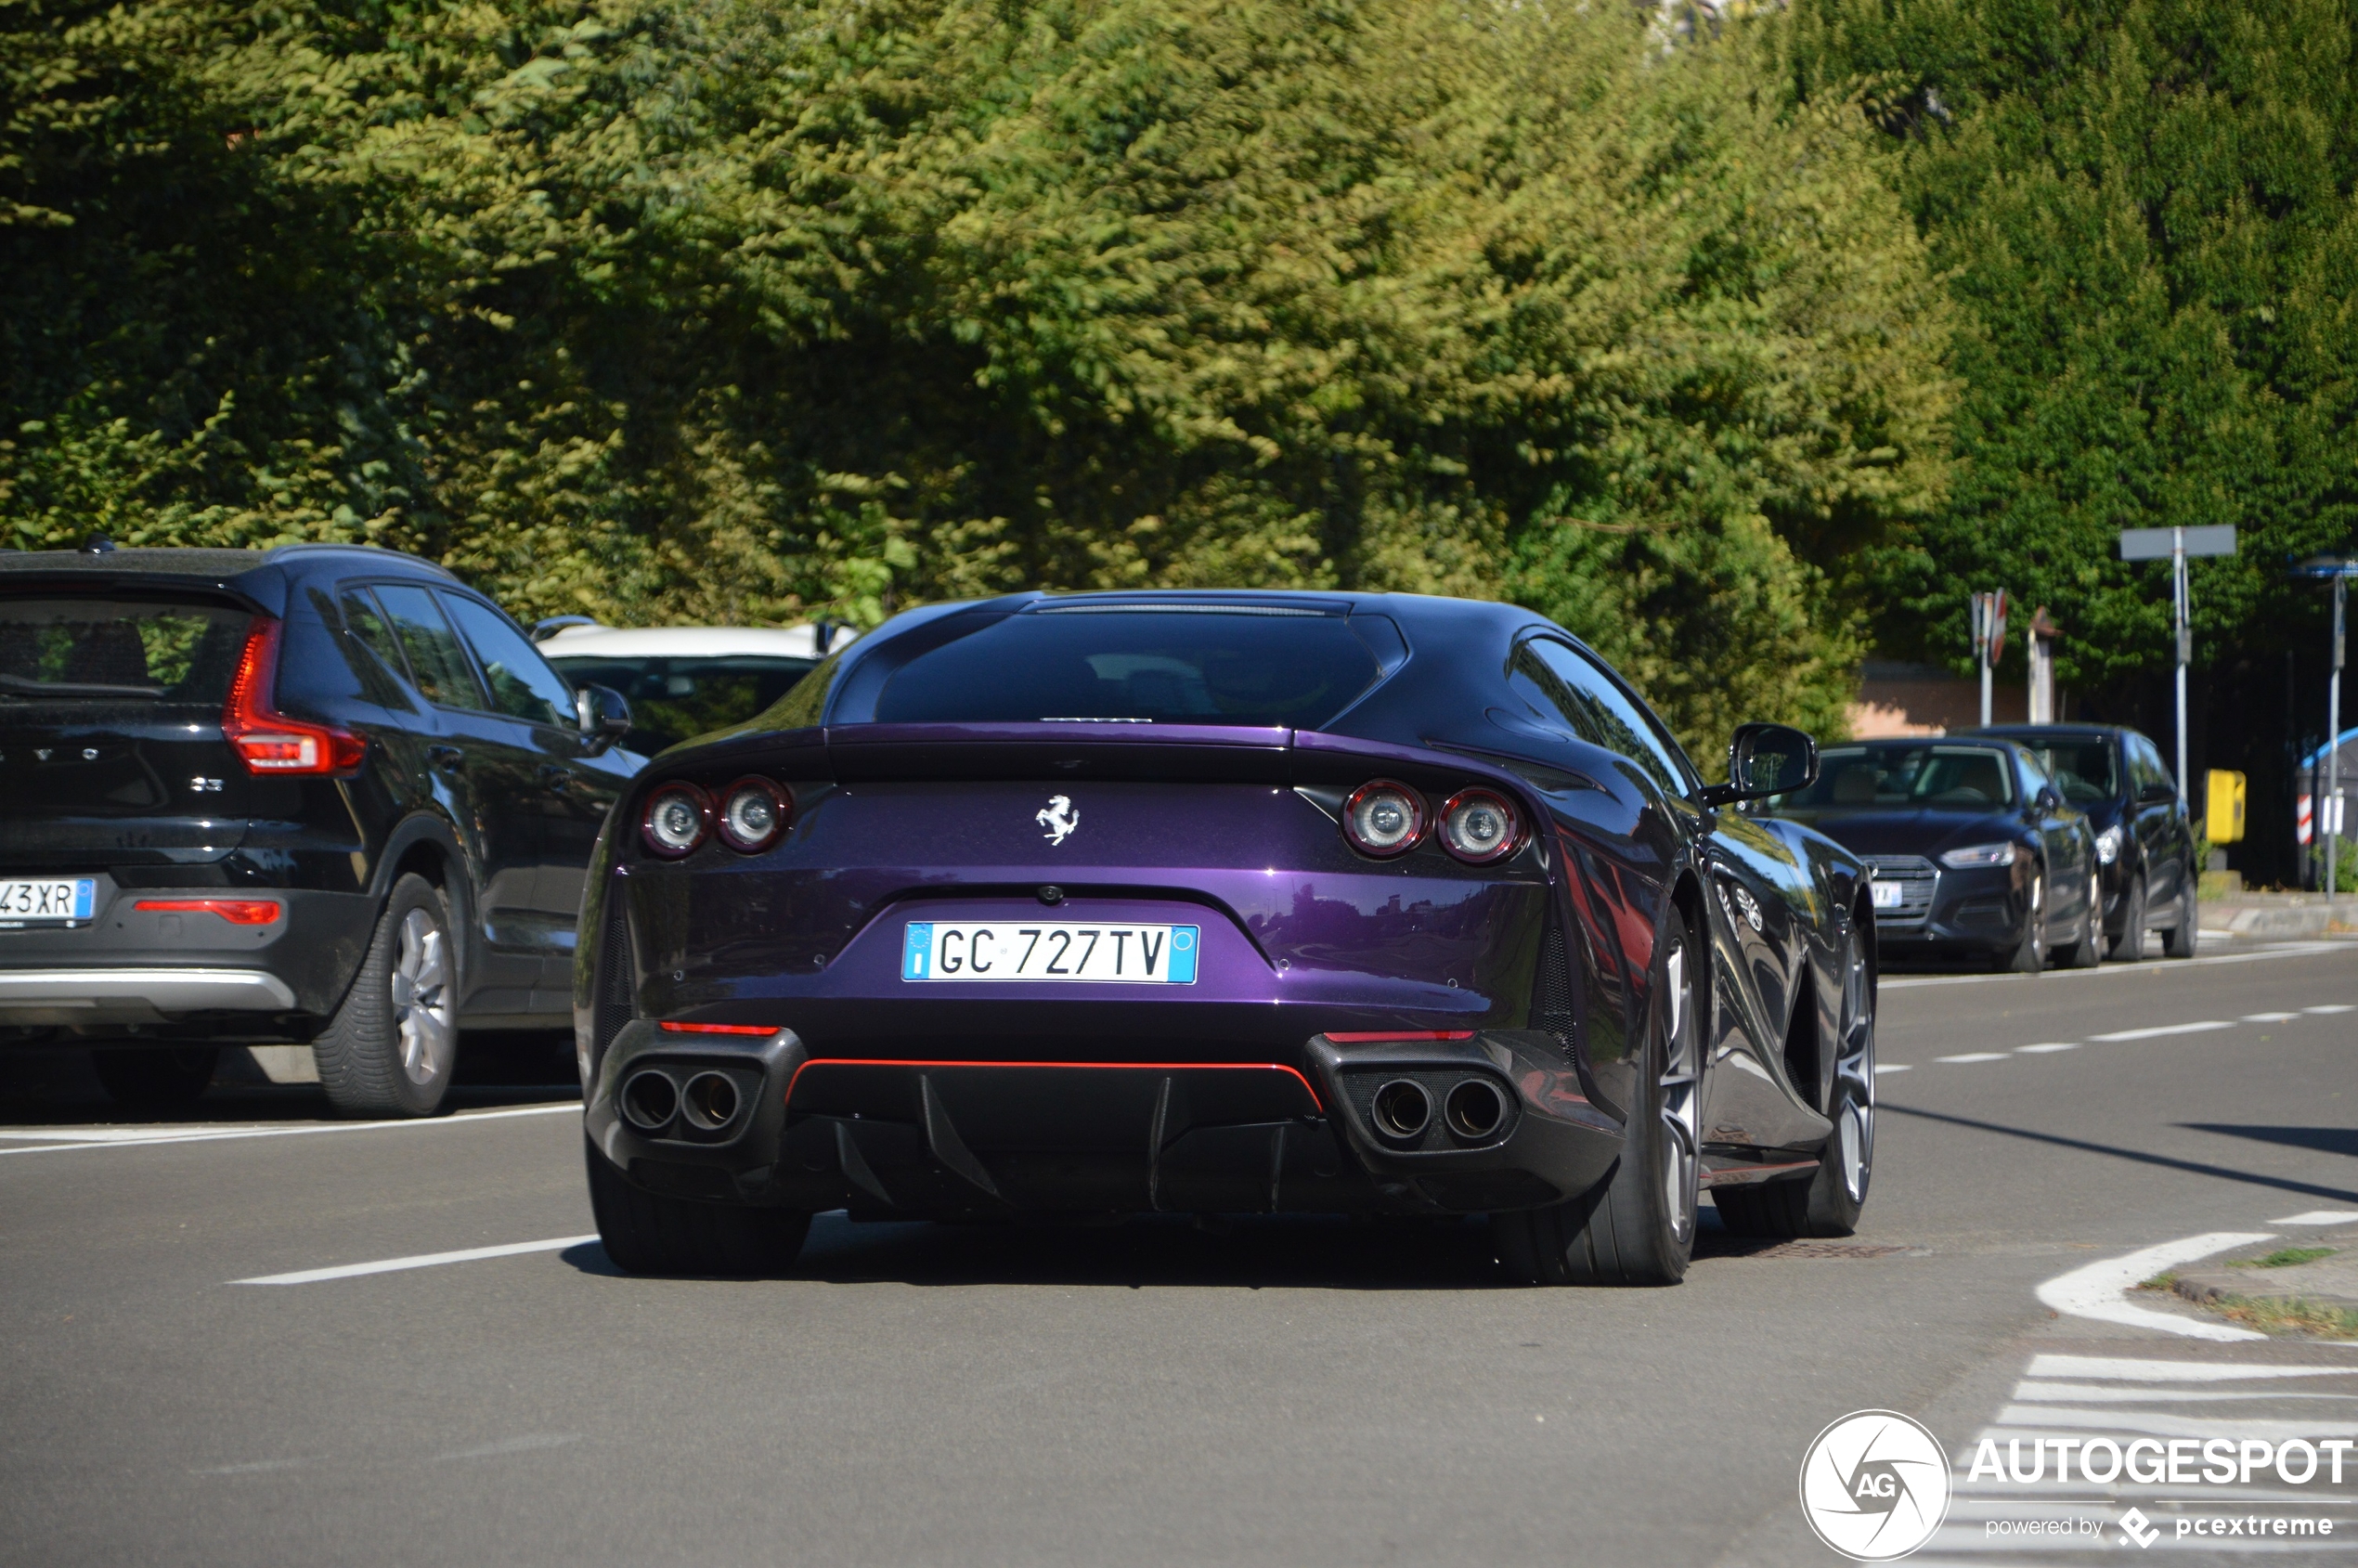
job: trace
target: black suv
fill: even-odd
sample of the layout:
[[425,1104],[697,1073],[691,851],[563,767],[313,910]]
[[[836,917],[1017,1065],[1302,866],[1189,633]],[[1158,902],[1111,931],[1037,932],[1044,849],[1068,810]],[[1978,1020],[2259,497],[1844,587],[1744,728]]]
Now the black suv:
[[2166,953],[2175,958],[2194,955],[2198,939],[2198,871],[2194,833],[2169,771],[2151,739],[2130,728],[2088,724],[1999,725],[1958,732],[2010,739],[2034,754],[2054,778],[2066,801],[2086,814],[2095,837],[2105,901],[2105,927],[2111,957],[2133,961],[2143,956],[2145,931],[2159,928]]
[[339,1108],[385,1116],[433,1113],[450,1082],[460,1028],[558,1028],[569,1024],[572,952],[584,870],[610,804],[643,759],[613,745],[629,726],[624,700],[601,687],[574,691],[502,611],[435,565],[380,549],[299,545],[265,551],[116,550],[96,539],[81,552],[0,552],[0,1042],[90,1042],[101,1078],[118,1097],[154,1104],[201,1093],[222,1043],[309,1044],[323,1088]]

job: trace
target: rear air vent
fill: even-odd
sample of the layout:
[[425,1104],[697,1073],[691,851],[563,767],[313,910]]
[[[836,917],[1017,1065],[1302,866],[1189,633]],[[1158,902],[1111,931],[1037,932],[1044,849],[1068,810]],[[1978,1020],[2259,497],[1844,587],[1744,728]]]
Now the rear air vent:
[[1565,938],[1561,924],[1551,920],[1543,942],[1538,973],[1535,980],[1531,1010],[1531,1027],[1550,1033],[1569,1062],[1575,1055],[1576,1023]]
[[601,1060],[615,1036],[635,1016],[635,975],[628,918],[620,887],[609,890],[610,909],[601,944],[593,1014],[593,1037],[596,1057]]

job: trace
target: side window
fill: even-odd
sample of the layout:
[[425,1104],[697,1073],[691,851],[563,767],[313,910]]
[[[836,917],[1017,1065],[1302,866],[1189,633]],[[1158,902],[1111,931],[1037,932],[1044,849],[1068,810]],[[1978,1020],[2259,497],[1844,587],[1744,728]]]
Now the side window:
[[2035,801],[2041,790],[2053,787],[2053,779],[2028,752],[2015,752],[2015,761],[2022,797],[2025,801]]
[[1553,711],[1579,738],[1628,758],[1647,772],[1666,795],[1684,797],[1691,790],[1691,773],[1682,756],[1648,714],[1598,666],[1568,645],[1548,638],[1535,638],[1523,643],[1515,655],[1510,677],[1528,700],[1535,697],[1545,711]]
[[364,588],[345,589],[341,597],[341,612],[347,629],[392,676],[408,680],[408,670],[393,630],[369,590]]
[[2135,757],[2134,771],[2139,785],[2155,784],[2167,788],[2174,787],[2170,775],[2149,738],[2136,734],[2131,742]]
[[437,595],[479,660],[495,711],[534,722],[569,728],[576,724],[573,693],[566,681],[536,652],[524,635],[499,614],[478,601],[446,591]]
[[465,653],[428,589],[408,585],[380,585],[374,591],[406,654],[415,685],[430,701],[445,707],[481,709],[486,706]]

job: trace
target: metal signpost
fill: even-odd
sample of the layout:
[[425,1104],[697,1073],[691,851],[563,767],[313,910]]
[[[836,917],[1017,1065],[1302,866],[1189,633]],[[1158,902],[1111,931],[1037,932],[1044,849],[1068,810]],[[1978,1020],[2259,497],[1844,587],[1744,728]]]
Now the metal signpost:
[[1980,677],[1980,725],[1986,728],[1992,723],[1992,675],[2003,645],[2009,597],[2003,589],[1990,592],[1977,592],[1972,595],[1972,624],[1975,655]]
[[2235,525],[2124,529],[2119,536],[2120,555],[2124,562],[2170,558],[2172,563],[2173,617],[2176,662],[2176,783],[2182,806],[2187,798],[2187,672],[2192,652],[2190,587],[2187,565],[2189,557],[2232,555],[2236,551],[2236,531]]
[[2326,745],[2327,780],[2313,814],[2317,837],[2325,842],[2325,885],[2329,902],[2335,898],[2339,840],[2343,829],[2339,772],[2340,678],[2344,667],[2346,585],[2351,576],[2358,574],[2358,560],[2340,557],[2315,557],[2294,569],[2298,575],[2332,580],[2333,597],[2328,690],[2328,725]]

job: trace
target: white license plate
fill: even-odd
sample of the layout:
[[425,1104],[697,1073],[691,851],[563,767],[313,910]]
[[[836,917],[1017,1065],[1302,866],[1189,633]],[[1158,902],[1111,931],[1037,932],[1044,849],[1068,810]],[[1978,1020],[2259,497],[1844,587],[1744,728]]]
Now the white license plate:
[[96,879],[86,878],[0,878],[0,927],[76,924],[92,920]]
[[1903,888],[1899,883],[1877,880],[1872,883],[1872,907],[1878,910],[1900,907],[1903,901]]
[[1053,923],[958,924],[911,922],[905,928],[903,969],[904,980],[994,981],[1115,981],[1149,984],[1191,984],[1196,980],[1200,928],[1191,925],[1074,924]]

